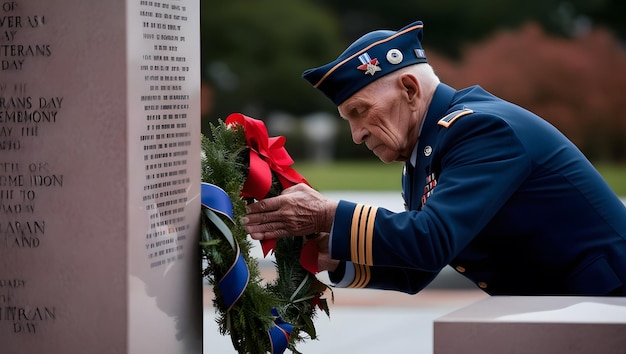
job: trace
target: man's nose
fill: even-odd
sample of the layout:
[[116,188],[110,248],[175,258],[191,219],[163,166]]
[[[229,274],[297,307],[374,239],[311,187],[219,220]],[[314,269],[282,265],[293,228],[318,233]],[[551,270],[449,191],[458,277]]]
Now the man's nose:
[[355,124],[350,124],[352,138],[354,143],[357,144],[362,144],[367,136],[367,131],[362,126]]

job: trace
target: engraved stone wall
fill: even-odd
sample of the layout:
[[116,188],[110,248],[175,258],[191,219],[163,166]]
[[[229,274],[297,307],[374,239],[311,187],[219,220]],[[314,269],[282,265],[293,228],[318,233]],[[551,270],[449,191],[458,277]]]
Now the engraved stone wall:
[[201,317],[200,282],[197,244],[199,205],[199,2],[183,0],[115,0],[97,3],[77,0],[0,0],[0,352],[9,354],[80,352],[101,353],[162,352],[191,353],[201,351]]

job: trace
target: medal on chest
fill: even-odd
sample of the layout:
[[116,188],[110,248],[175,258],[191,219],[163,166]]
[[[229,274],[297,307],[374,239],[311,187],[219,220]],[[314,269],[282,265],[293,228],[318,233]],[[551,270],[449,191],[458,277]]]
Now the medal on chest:
[[426,203],[426,202],[430,196],[434,193],[434,188],[436,187],[437,183],[437,176],[434,174],[436,173],[432,173],[426,176],[425,185],[423,190],[423,194],[421,200],[421,208],[423,208]]
[[423,150],[423,154],[424,158],[423,163],[427,164],[426,171],[425,184],[423,189],[423,193],[420,202],[420,211],[424,206],[428,198],[432,195],[437,184],[437,177],[434,172],[430,173],[431,169],[430,164],[431,163],[430,159],[433,152],[431,145],[426,145]]

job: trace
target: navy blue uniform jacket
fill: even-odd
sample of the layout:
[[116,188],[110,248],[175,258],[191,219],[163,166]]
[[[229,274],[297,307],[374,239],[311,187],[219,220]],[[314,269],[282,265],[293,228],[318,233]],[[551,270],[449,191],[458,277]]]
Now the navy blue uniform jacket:
[[[490,295],[626,295],[626,208],[582,153],[552,125],[528,111],[494,96],[477,86],[458,91],[440,83],[431,103],[420,134],[415,168],[407,161],[402,184],[407,211],[399,213],[371,206],[340,201],[331,233],[331,257],[343,261],[337,271],[331,273],[331,280],[338,282],[344,277],[344,286],[389,289],[412,293],[420,291],[448,264],[471,280]],[[344,273],[351,275],[346,284]]]

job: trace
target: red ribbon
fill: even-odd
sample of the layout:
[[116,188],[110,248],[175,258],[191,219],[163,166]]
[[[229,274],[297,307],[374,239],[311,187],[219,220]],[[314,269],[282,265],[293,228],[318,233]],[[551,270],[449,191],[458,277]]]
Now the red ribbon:
[[294,162],[284,147],[286,139],[282,136],[274,137],[269,138],[267,130],[263,121],[248,117],[239,113],[233,113],[227,117],[226,125],[235,124],[241,125],[244,129],[247,144],[250,149],[250,171],[242,191],[242,196],[247,197],[252,197],[258,200],[265,198],[271,187],[272,183],[272,179],[271,170],[276,173],[283,188],[287,188],[299,183],[304,183],[309,184],[304,177],[291,167]]
[[[251,197],[259,201],[266,197],[272,185],[272,171],[276,174],[284,190],[299,183],[304,183],[310,186],[304,177],[290,166],[294,163],[284,146],[286,140],[283,136],[269,137],[267,130],[263,121],[252,118],[239,113],[231,113],[224,122],[228,126],[235,124],[242,126],[245,134],[247,145],[250,149],[249,173],[240,194],[244,197]],[[316,248],[305,245],[313,242],[306,242],[301,255],[301,265],[310,272],[314,274],[318,273]],[[275,249],[276,240],[263,240],[261,244],[264,256]]]

